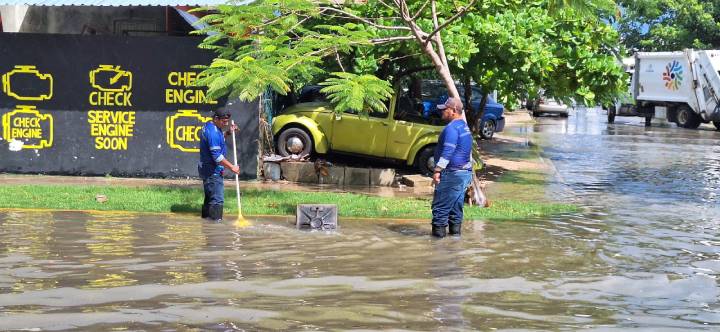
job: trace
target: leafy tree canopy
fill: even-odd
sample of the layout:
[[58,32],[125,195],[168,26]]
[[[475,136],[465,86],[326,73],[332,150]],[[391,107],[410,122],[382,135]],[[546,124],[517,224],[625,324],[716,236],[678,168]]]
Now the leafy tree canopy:
[[202,32],[211,34],[201,46],[216,51],[217,57],[204,71],[206,75],[199,83],[208,86],[211,99],[226,95],[247,100],[257,98],[268,87],[280,94],[296,91],[306,84],[323,84],[338,110],[381,111],[385,109],[385,102],[391,95],[391,82],[404,74],[426,70],[423,74],[443,80],[451,96],[458,96],[454,80],[474,81],[485,91],[498,90],[506,103],[533,94],[541,88],[554,97],[581,100],[588,104],[609,102],[625,89],[624,75],[617,65],[618,35],[603,18],[613,16],[614,4],[606,0],[588,1],[455,0],[451,1],[423,0],[372,0],[340,3],[309,0],[259,0],[248,5],[221,5],[202,19],[211,26]]
[[639,1],[627,0],[621,0],[620,4],[623,13],[622,17],[617,23],[624,45],[628,48],[644,51],[677,51],[685,48],[710,49],[720,47],[720,1],[716,0],[643,0]]

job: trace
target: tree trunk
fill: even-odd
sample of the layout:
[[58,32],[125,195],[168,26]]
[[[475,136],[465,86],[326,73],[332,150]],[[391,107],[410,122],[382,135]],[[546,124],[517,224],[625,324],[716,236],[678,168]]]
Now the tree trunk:
[[481,129],[480,127],[480,123],[482,118],[483,117],[488,98],[488,94],[483,88],[483,92],[480,103],[479,108],[474,114],[473,121],[470,125],[471,126],[471,130],[474,134],[478,134]]
[[472,102],[472,96],[473,92],[472,88],[471,79],[470,77],[465,77],[464,80],[464,98],[465,110],[470,114],[474,113],[474,109],[471,100]]

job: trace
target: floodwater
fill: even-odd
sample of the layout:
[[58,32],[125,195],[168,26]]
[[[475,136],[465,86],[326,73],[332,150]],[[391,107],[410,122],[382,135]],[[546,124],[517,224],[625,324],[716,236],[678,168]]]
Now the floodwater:
[[341,220],[338,233],[297,231],[288,219],[255,220],[250,227],[237,228],[231,223],[211,224],[190,216],[0,211],[0,330],[166,331],[301,330],[345,331],[378,330],[414,331],[521,330],[687,331],[720,329],[719,278],[720,265],[720,131],[643,127],[639,119],[621,118],[609,126],[600,112],[573,113],[569,119],[547,118],[534,125],[513,130],[515,135],[526,135],[543,147],[545,158],[554,162],[555,172],[550,176],[546,195],[552,199],[569,200],[586,208],[582,213],[515,222],[467,222],[461,239],[430,240],[428,223]]

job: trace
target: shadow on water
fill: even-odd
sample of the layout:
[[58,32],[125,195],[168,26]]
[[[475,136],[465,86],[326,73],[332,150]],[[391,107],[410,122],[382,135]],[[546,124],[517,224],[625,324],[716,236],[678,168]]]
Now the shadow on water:
[[171,205],[170,210],[171,212],[176,213],[199,213],[201,209],[201,204],[198,204],[195,203],[191,204],[175,204]]
[[387,225],[387,229],[400,235],[417,237],[422,236],[429,236],[430,232],[419,224],[402,223],[404,224],[393,224]]

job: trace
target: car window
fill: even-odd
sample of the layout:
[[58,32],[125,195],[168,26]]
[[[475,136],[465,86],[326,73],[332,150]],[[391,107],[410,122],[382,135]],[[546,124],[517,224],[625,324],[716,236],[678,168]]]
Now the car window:
[[[437,102],[441,102],[447,99],[448,95],[447,90],[444,84],[440,83],[432,82],[430,91],[433,91],[427,94],[431,97],[427,99],[437,100]],[[473,86],[472,91],[471,102],[475,103],[479,103],[482,98],[482,90],[478,87]],[[464,86],[456,86],[459,94],[464,102],[464,95],[465,91]],[[487,101],[489,103],[495,103],[495,101],[489,94]]]
[[[477,102],[481,102],[483,92],[482,91],[479,87],[473,86],[472,89],[472,93],[471,100],[473,103]],[[465,91],[463,86],[458,86],[458,92],[463,99],[464,99],[464,95]],[[495,101],[489,94],[487,97],[487,103],[495,103]]]
[[299,95],[297,103],[318,102],[327,102],[328,100],[326,95],[319,90],[323,87],[317,86],[310,86],[303,88]]
[[[299,95],[297,103],[323,102],[330,103],[330,101],[326,94],[325,94],[320,91],[323,87],[321,86],[308,86],[303,88]],[[387,118],[388,115],[388,111],[383,112],[372,111],[368,115],[375,118]],[[349,110],[344,113],[353,114],[359,114],[357,111]]]
[[432,84],[424,84],[420,79],[410,78],[401,80],[401,88],[396,100],[394,119],[399,120],[417,123],[437,125],[441,121],[439,113],[433,111],[437,104],[436,99],[437,92]]

